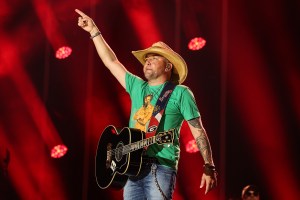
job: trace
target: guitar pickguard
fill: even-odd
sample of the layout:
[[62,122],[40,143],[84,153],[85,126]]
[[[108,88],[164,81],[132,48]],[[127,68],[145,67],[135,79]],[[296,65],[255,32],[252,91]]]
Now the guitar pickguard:
[[111,168],[112,158],[112,157],[111,153],[109,153],[112,149],[112,143],[108,143],[107,146],[107,152],[106,165],[106,169],[107,169]]
[[123,157],[123,146],[124,146],[123,142],[119,142],[116,146],[116,149],[114,149],[114,153],[112,152],[113,148],[113,144],[111,143],[107,143],[107,147],[106,148],[107,152],[106,163],[106,169],[111,169],[112,171],[111,175],[112,174],[119,168],[122,168],[125,164],[126,166],[127,160],[127,155],[125,155],[125,160],[121,162],[121,161]]

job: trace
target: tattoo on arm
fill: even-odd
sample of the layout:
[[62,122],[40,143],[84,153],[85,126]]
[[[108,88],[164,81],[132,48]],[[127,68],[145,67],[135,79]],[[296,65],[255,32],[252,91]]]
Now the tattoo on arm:
[[205,163],[209,163],[212,164],[213,162],[212,158],[212,154],[210,144],[206,133],[205,130],[200,123],[199,118],[194,118],[196,119],[188,120],[189,124],[195,128],[199,134],[199,136],[195,138],[197,145],[198,148],[203,158]]
[[208,139],[207,140],[206,133],[205,135],[201,135],[196,138],[196,142],[199,150],[203,158],[205,163],[212,163],[212,155]]
[[197,118],[195,118],[188,121],[190,125],[194,126],[193,127],[201,129],[201,126],[199,122],[199,117]]

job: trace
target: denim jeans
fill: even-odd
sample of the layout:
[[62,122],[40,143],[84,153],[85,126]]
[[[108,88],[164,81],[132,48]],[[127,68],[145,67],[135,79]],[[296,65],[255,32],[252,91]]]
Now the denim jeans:
[[[173,169],[166,166],[160,165],[153,163],[153,164],[146,166],[140,173],[137,177],[130,177],[126,184],[124,188],[124,200],[163,200],[164,198],[161,192],[165,195],[168,200],[171,199],[174,191],[176,178],[176,171]],[[161,191],[157,187],[156,181],[161,189]],[[154,171],[156,174],[156,179],[153,173]]]

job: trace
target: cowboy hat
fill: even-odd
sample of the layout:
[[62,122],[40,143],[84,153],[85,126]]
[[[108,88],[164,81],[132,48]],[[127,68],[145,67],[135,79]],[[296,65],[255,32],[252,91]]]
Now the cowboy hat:
[[132,52],[133,54],[144,66],[145,62],[146,55],[150,53],[154,53],[162,56],[169,60],[173,65],[173,72],[171,79],[179,84],[183,83],[187,76],[188,69],[187,68],[186,62],[184,60],[179,54],[172,50],[169,46],[164,43],[160,41],[155,43],[150,47],[143,50],[133,51]]

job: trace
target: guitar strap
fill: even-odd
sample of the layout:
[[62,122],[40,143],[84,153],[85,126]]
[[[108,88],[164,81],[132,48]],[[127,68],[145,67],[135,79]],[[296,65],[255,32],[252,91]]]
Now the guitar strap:
[[152,116],[150,120],[146,134],[146,138],[149,138],[155,135],[159,125],[161,119],[163,115],[168,101],[173,91],[176,86],[175,84],[171,82],[167,82],[162,91],[157,101],[153,111]]

